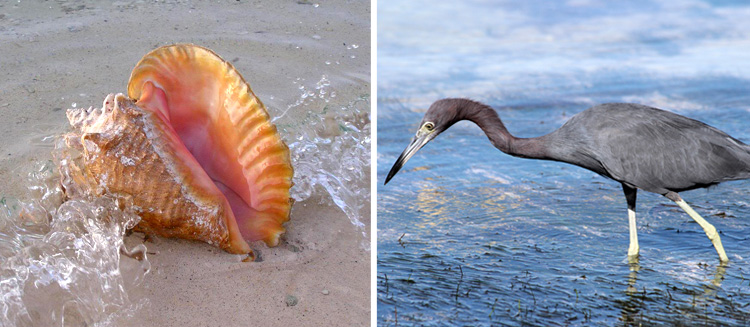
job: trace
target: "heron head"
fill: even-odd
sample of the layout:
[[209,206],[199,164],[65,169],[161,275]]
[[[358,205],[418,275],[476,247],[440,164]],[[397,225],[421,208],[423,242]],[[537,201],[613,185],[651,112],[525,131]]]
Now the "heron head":
[[462,107],[462,102],[468,101],[464,99],[441,99],[432,104],[424,116],[415,135],[408,146],[402,153],[394,164],[387,176],[385,182],[386,185],[390,180],[411,157],[421,148],[460,119],[460,114]]

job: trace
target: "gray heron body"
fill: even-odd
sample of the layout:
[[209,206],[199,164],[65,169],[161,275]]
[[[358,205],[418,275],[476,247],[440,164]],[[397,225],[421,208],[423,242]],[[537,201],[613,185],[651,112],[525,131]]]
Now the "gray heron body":
[[679,196],[678,192],[711,186],[726,181],[750,178],[750,146],[709,125],[674,113],[638,104],[622,103],[613,103],[594,106],[574,116],[558,129],[546,135],[533,138],[516,138],[508,132],[495,110],[484,104],[466,99],[443,99],[433,103],[426,113],[414,139],[397,160],[387,176],[385,183],[389,182],[409,158],[426,144],[455,123],[462,120],[472,121],[484,131],[493,145],[503,152],[518,157],[559,161],[579,166],[621,183],[627,201],[630,233],[629,257],[637,257],[639,250],[635,220],[636,193],[638,189],[663,195],[673,201],[702,227],[713,244],[722,262],[729,261],[715,228],[698,214]]

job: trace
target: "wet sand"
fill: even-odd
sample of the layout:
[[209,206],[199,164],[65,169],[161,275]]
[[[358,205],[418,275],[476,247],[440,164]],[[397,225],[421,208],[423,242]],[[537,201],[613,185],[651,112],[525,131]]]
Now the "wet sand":
[[[319,5],[306,1],[227,1],[191,3],[177,1],[148,5],[142,1],[82,2],[45,1],[0,4],[0,145],[0,195],[23,198],[25,194],[24,176],[35,162],[49,160],[52,143],[42,137],[63,133],[68,129],[64,111],[71,107],[98,107],[108,93],[125,92],[130,70],[145,53],[158,46],[180,42],[190,42],[210,48],[235,65],[269,109],[271,115],[279,115],[300,98],[300,84],[312,89],[324,74],[338,94],[336,101],[347,102],[370,93],[370,1],[327,1]],[[158,239],[146,242],[152,269],[141,285],[130,292],[132,300],[147,299],[148,303],[134,313],[134,317],[116,317],[114,325],[206,326],[211,325],[256,325],[260,326],[317,325],[343,326],[368,325],[370,321],[370,252],[362,248],[363,236],[338,207],[318,204],[327,194],[319,192],[309,199],[295,204],[285,237],[279,247],[268,248],[258,243],[252,245],[262,256],[262,262],[245,263],[240,256],[227,254],[206,244],[178,240]],[[293,107],[280,122],[299,122],[313,108]],[[143,242],[143,235],[136,233],[126,239],[130,246]],[[369,204],[363,212],[368,236],[370,227]]]

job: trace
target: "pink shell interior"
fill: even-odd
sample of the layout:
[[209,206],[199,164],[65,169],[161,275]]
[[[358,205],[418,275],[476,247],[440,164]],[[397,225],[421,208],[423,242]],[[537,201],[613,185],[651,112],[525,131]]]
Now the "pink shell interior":
[[255,96],[245,81],[233,67],[208,49],[192,45],[184,44],[159,48],[144,57],[133,71],[128,87],[129,97],[138,99],[137,106],[158,114],[174,130],[174,141],[183,143],[183,161],[193,171],[203,170],[206,174],[196,173],[187,178],[203,179],[200,184],[211,183],[214,190],[221,192],[230,206],[234,217],[226,218],[230,233],[236,233],[237,227],[243,238],[250,241],[263,240],[270,246],[277,245],[280,234],[284,232],[283,223],[288,220],[290,208],[289,191],[291,185],[292,171],[288,149],[279,136],[263,105]]

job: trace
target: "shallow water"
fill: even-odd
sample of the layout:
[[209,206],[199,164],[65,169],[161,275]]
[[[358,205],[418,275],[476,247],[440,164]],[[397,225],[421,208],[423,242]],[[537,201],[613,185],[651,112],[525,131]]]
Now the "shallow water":
[[749,144],[750,96],[750,65],[746,59],[750,49],[750,7],[734,2],[671,1],[669,8],[651,1],[620,3],[588,1],[503,3],[476,1],[438,4],[419,2],[396,6],[390,1],[378,1],[378,263],[377,280],[379,326],[549,325],[746,325],[750,315],[750,203],[747,197],[750,181],[730,182],[710,189],[684,192],[683,197],[720,231],[730,264],[719,267],[717,254],[701,229],[680,209],[662,196],[639,192],[637,214],[641,256],[639,264],[629,264],[626,257],[629,240],[625,201],[619,184],[577,167],[560,163],[512,158],[493,148],[481,131],[472,123],[460,122],[417,153],[386,186],[381,185],[390,167],[409,142],[430,103],[442,97],[470,97],[493,105],[512,134],[526,138],[551,132],[576,113],[601,102],[637,102],[666,109],[706,122]]

